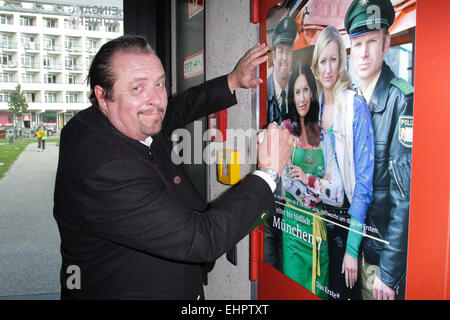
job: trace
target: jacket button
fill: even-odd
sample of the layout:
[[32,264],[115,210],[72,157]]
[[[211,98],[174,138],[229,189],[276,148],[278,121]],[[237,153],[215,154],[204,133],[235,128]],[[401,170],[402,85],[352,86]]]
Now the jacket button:
[[176,184],[180,184],[181,182],[181,178],[179,176],[175,176],[173,179],[173,182]]

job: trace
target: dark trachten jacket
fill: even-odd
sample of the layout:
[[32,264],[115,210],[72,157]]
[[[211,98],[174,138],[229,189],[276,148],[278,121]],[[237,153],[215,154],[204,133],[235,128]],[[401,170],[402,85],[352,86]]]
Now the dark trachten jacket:
[[278,101],[276,96],[274,80],[274,72],[269,77],[267,81],[267,124],[268,124],[274,121],[281,125],[282,122],[287,119],[288,113],[289,115],[288,108],[288,98],[286,95],[286,111],[287,113],[285,117],[282,116],[281,111],[281,106],[279,106]]
[[[216,112],[236,103],[235,96],[231,94],[225,76],[193,88],[175,98],[169,103],[161,132],[154,136],[150,149],[145,145],[124,135],[114,128],[104,114],[95,106],[77,113],[62,131],[54,198],[54,215],[60,231],[62,263],[60,276],[62,293],[62,298],[87,299],[196,299],[203,296],[201,263],[213,261],[230,249],[245,236],[263,209],[274,212],[275,206],[273,195],[269,186],[263,179],[255,175],[250,175],[212,203],[207,204],[198,193],[181,167],[171,161],[172,144],[167,139],[173,131],[200,117]],[[81,276],[80,289],[73,287],[73,269],[69,266],[78,266]]]
[[413,88],[404,80],[396,77],[389,67],[384,62],[382,70],[368,106],[373,112],[372,120],[375,134],[375,168],[373,182],[373,199],[366,216],[366,229],[367,233],[388,242],[387,244],[364,236],[362,248],[366,262],[380,266],[380,280],[391,288],[396,289],[405,280],[406,272],[410,194],[411,160],[413,109]]

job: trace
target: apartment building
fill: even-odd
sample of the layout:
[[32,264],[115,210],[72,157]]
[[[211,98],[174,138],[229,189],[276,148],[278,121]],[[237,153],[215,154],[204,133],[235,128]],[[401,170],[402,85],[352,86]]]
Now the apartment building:
[[106,0],[70,1],[59,0],[51,1],[6,1],[0,1],[0,126],[13,126],[12,118],[8,116],[8,102],[10,93],[20,84],[28,102],[28,112],[22,116],[23,124],[27,127],[36,127],[40,122],[56,124],[59,131],[76,112],[89,107],[89,89],[86,79],[90,63],[98,49],[107,41],[123,34],[123,5],[121,0]]

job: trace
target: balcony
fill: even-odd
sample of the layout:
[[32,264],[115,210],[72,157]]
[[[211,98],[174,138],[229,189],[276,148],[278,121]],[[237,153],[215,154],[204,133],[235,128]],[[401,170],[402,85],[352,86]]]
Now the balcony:
[[5,63],[2,63],[1,65],[4,69],[17,68],[17,61],[13,60],[10,60]]
[[51,63],[47,65],[44,64],[43,67],[44,69],[49,70],[58,71],[62,71],[62,66],[61,64]]
[[39,43],[31,42],[27,43],[26,43],[21,46],[23,47],[25,51],[38,51],[40,46],[39,47]]
[[68,52],[77,54],[81,54],[82,52],[82,47],[80,46],[69,46],[64,49]]
[[22,64],[22,67],[26,69],[40,69],[40,64],[38,63],[25,63],[27,64]]
[[75,71],[82,71],[82,66],[80,65],[66,65],[65,68],[66,70]]
[[66,84],[70,86],[73,85],[78,85],[76,86],[83,85],[85,84],[85,81],[76,79],[77,80],[72,80],[67,79],[65,80],[65,84]]
[[0,44],[0,48],[4,50],[17,50],[17,43],[15,42],[11,42],[7,41],[5,42],[1,42]]
[[61,46],[53,45],[44,45],[43,50],[49,51],[52,52],[60,52],[62,51]]
[[89,47],[91,48],[87,48],[86,51],[86,52],[90,54],[95,55],[99,49],[95,47]]
[[4,77],[0,76],[0,83],[17,83],[17,81],[16,77]]

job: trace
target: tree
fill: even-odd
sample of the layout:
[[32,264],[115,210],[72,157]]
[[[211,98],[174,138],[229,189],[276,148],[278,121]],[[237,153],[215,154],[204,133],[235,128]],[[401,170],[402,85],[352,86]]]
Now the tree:
[[13,115],[14,121],[15,124],[17,118],[20,119],[23,113],[25,113],[28,108],[28,104],[26,100],[25,94],[21,91],[21,87],[18,83],[15,90],[9,96],[8,107],[9,105],[9,112]]

